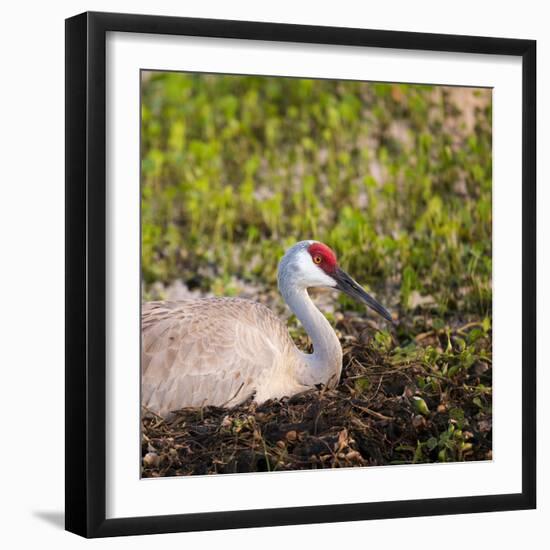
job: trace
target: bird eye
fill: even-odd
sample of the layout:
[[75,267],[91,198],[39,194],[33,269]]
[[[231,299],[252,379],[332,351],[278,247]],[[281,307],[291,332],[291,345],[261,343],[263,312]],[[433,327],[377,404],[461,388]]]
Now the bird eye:
[[317,255],[313,257],[313,260],[315,264],[319,264],[323,261],[322,260],[321,256],[320,256]]

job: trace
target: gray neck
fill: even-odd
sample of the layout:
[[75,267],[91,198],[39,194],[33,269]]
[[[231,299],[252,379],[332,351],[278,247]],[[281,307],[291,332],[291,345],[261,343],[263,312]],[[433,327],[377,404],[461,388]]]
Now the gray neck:
[[305,328],[313,343],[313,354],[305,354],[296,349],[305,363],[303,372],[296,373],[303,384],[314,385],[320,383],[334,385],[338,382],[342,367],[342,349],[339,341],[332,327],[325,317],[313,303],[306,289],[297,288],[287,289],[282,288],[281,291],[286,302]]

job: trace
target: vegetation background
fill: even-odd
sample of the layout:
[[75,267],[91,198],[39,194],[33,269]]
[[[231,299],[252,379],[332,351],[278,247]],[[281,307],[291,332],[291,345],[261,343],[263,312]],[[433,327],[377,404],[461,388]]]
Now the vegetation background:
[[300,397],[259,407],[249,403],[234,410],[182,410],[171,423],[148,413],[143,420],[143,475],[150,476],[421,462],[490,459],[492,423],[491,307],[492,243],[492,143],[491,90],[435,86],[271,77],[143,72],[142,77],[142,249],[143,300],[239,294],[263,302],[288,320],[291,333],[305,349],[310,342],[276,291],[276,266],[285,249],[296,241],[311,238],[325,242],[337,252],[342,266],[393,312],[398,322],[394,330],[342,295],[317,292],[316,301],[336,328],[345,352],[342,384],[332,393],[319,388]]

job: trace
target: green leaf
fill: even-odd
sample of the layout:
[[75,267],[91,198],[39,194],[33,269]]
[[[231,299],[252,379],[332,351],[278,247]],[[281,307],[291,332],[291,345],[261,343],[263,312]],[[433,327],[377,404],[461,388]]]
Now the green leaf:
[[424,399],[418,396],[413,396],[412,399],[414,408],[416,412],[425,416],[429,414],[431,412],[430,411]]
[[428,439],[426,443],[427,448],[431,451],[437,447],[438,445],[438,440],[434,437],[432,437]]
[[361,378],[359,378],[355,380],[354,385],[354,389],[360,394],[361,394],[366,391],[371,387],[371,383],[369,379],[365,377]]

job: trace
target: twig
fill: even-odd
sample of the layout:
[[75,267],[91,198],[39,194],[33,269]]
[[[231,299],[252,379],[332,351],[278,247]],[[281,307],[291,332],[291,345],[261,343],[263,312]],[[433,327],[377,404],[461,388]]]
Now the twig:
[[376,418],[383,420],[393,420],[393,418],[389,417],[377,412],[365,407],[359,405],[355,403],[351,402],[353,406],[369,415],[373,416]]

